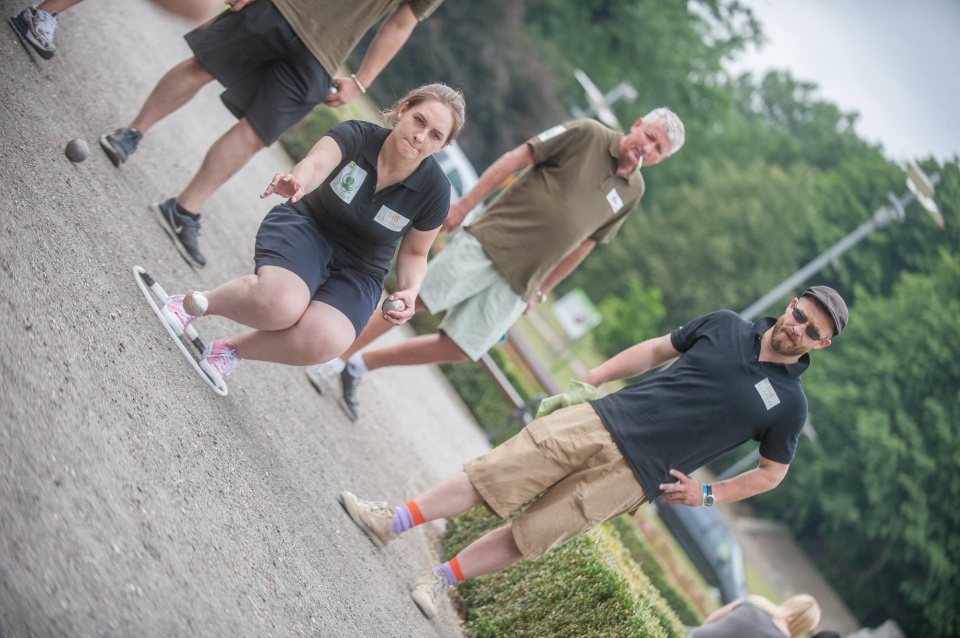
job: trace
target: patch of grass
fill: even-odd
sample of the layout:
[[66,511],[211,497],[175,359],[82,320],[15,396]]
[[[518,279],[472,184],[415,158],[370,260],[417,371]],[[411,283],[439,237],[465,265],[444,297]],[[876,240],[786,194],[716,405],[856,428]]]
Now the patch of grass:
[[[686,635],[682,623],[644,573],[630,557],[612,526],[604,526],[571,541],[535,561],[524,561],[506,570],[464,582],[457,587],[466,610],[465,631],[472,638],[509,636],[519,638],[529,637],[578,638],[583,636],[655,638],[682,638]],[[484,533],[504,523],[480,507],[448,522],[447,553],[450,558]]]

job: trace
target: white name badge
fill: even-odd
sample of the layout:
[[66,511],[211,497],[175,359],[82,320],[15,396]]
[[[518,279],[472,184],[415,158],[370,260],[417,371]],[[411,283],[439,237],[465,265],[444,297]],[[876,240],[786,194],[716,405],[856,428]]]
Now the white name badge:
[[394,232],[399,232],[411,221],[403,216],[383,205],[373,220]]
[[768,379],[766,378],[754,385],[768,410],[780,404],[780,400]]
[[332,189],[345,203],[350,203],[360,188],[367,176],[367,171],[361,168],[351,160],[330,183]]
[[538,138],[541,142],[545,142],[567,131],[563,125],[557,125],[539,134]]
[[621,210],[624,204],[622,199],[617,192],[615,188],[613,188],[607,193],[606,197],[611,207],[613,213],[616,214]]

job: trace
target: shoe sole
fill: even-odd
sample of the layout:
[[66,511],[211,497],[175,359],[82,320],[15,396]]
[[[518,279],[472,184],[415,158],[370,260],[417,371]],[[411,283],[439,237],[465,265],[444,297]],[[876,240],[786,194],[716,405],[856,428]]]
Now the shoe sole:
[[411,596],[417,606],[427,619],[431,619],[437,614],[437,607],[432,602],[428,596],[418,591],[411,592]]
[[371,533],[362,521],[360,517],[360,513],[356,505],[356,497],[350,492],[344,491],[337,497],[340,503],[350,518],[378,548],[385,549],[385,545],[376,535]]
[[168,326],[171,328],[178,337],[183,335],[185,331],[184,330],[175,316],[168,310],[166,305],[161,307],[161,313]]
[[205,358],[201,358],[199,362],[200,367],[209,377],[214,384],[218,386],[224,386],[225,384],[222,374],[207,362]]
[[326,395],[329,391],[329,382],[318,373],[314,372],[313,367],[309,367],[305,372],[309,380],[320,395]]
[[359,413],[354,413],[348,405],[345,399],[341,398],[339,402],[340,406],[351,422],[357,422],[359,418]]
[[19,16],[14,16],[9,19],[9,23],[20,39],[23,44],[27,45],[43,59],[48,60],[52,59],[55,55],[56,51],[50,51],[43,48],[30,38],[28,27],[20,20]]
[[[346,385],[343,380],[344,375],[352,377],[346,368],[338,375],[341,380],[341,395],[339,403],[342,408],[352,422],[356,422],[359,418],[359,411],[357,407],[350,407],[349,403],[346,396]],[[351,383],[352,395],[356,397],[357,388],[355,384],[359,383],[360,377],[356,377]]]
[[104,134],[99,139],[100,146],[116,168],[119,168],[125,161],[125,157],[121,158],[111,143],[108,138],[110,134]]
[[192,266],[197,269],[204,268],[206,264],[201,264],[192,257],[183,245],[177,235],[170,226],[164,215],[158,203],[152,203],[150,208],[159,224],[168,235],[183,258]]

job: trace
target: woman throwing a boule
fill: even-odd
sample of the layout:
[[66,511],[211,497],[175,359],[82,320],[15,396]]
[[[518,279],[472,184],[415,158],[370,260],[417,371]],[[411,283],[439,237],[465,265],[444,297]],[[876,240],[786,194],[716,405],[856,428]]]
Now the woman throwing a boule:
[[268,212],[257,233],[254,274],[237,278],[211,290],[170,297],[161,314],[178,335],[199,316],[220,315],[255,329],[251,332],[214,341],[204,352],[200,365],[216,384],[233,372],[241,358],[302,366],[330,360],[346,350],[377,307],[394,252],[399,242],[396,264],[398,291],[390,297],[403,300],[407,308],[383,314],[397,326],[409,320],[426,271],[428,253],[449,209],[450,185],[439,166],[430,156],[456,139],[465,123],[465,105],[462,93],[442,84],[428,84],[409,92],[383,115],[390,128],[353,120],[334,126],[288,174],[276,174],[261,198],[275,194],[289,199]]

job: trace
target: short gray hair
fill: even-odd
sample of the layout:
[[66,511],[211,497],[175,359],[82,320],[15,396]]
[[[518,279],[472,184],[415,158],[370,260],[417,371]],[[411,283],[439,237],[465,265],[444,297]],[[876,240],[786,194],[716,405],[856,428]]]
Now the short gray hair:
[[671,148],[668,157],[671,156],[681,148],[685,142],[685,129],[681,120],[678,115],[668,108],[664,107],[660,107],[651,111],[641,119],[647,124],[661,124],[663,125],[671,144]]

